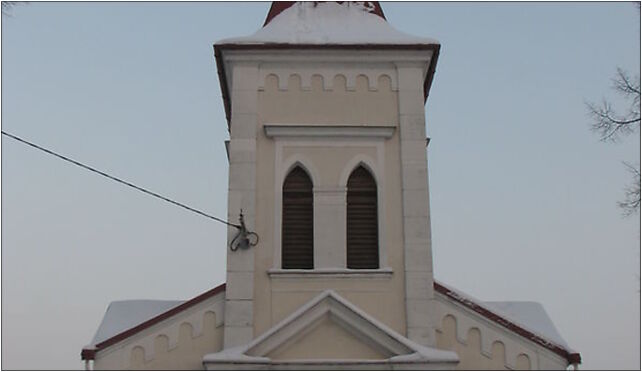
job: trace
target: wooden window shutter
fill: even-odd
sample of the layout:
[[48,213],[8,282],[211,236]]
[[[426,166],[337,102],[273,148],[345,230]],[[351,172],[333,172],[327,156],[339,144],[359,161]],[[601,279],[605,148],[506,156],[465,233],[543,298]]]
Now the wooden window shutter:
[[313,200],[312,183],[308,175],[302,168],[297,166],[289,173],[284,182],[282,200],[283,204],[282,213],[282,269],[313,269]]
[[352,172],[348,181],[347,189],[347,267],[351,269],[375,269],[379,267],[378,231],[377,188],[376,183],[370,172],[361,165]]

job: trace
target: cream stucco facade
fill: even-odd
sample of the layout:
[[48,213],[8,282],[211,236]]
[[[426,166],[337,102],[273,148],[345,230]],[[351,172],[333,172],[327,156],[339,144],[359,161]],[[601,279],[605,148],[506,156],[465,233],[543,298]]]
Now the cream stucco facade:
[[[230,129],[229,160],[228,221],[236,221],[242,210],[246,226],[260,237],[258,245],[227,251],[227,286],[178,310],[166,312],[131,330],[122,332],[83,350],[83,358],[93,361],[94,369],[564,369],[580,360],[571,351],[531,331],[434,282],[429,201],[425,103],[439,51],[438,43],[430,41],[421,44],[393,45],[304,45],[219,43],[215,47]],[[349,176],[357,167],[364,167],[376,182],[378,268],[349,270],[346,263],[347,241],[346,202]],[[313,269],[286,269],[282,267],[283,182],[294,167],[303,169],[312,182],[313,206]],[[229,227],[228,246],[237,238],[237,228]]]
[[224,291],[213,296],[134,334],[102,349],[93,356],[93,370],[123,370],[202,369],[202,355],[220,350],[223,344]]
[[[226,321],[226,346],[237,346],[264,332],[288,314],[325,289],[335,289],[343,296],[397,331],[424,345],[434,342],[434,325],[428,310],[434,300],[432,294],[432,276],[423,101],[423,84],[433,51],[332,51],[314,50],[281,52],[248,50],[227,52],[232,97],[230,155],[229,219],[233,218],[242,209],[248,223],[262,239],[256,250],[228,253],[227,306],[244,317]],[[281,270],[281,197],[283,181],[293,166],[300,166],[310,175],[314,188],[314,270]],[[367,271],[346,269],[346,183],[351,172],[360,164],[371,172],[377,183],[379,219],[379,269]]]
[[502,325],[485,317],[474,311],[451,300],[440,292],[436,297],[438,305],[435,310],[440,322],[436,334],[436,348],[455,351],[461,360],[456,369],[463,370],[471,370],[475,369],[488,370],[557,370],[566,369],[569,364],[567,359],[529,338],[506,331],[506,325]]

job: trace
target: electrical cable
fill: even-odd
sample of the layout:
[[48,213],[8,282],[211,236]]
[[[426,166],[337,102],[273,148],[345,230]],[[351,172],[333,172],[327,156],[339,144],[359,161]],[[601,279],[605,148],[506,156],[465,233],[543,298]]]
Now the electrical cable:
[[241,229],[241,225],[234,224],[227,221],[208,214],[199,210],[165,197],[156,193],[106,173],[55,152],[47,149],[4,131],[0,131],[2,135],[6,136],[27,145],[66,161],[107,178],[125,185],[152,196],[200,215],[235,228]]

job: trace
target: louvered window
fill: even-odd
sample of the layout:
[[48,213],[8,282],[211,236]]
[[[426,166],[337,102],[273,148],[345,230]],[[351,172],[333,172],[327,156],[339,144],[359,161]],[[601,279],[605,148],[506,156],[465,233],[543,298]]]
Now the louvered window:
[[378,221],[377,198],[377,187],[374,179],[369,171],[362,166],[358,166],[352,173],[348,181],[347,189],[347,267],[351,269],[375,269],[379,267],[378,241]]
[[282,213],[282,269],[313,269],[313,200],[312,183],[309,176],[302,168],[297,166],[289,173],[284,182],[282,200],[283,204]]

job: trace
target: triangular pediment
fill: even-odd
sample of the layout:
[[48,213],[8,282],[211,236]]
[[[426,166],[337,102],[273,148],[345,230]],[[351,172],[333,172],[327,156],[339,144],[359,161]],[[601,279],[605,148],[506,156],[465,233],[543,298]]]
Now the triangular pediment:
[[387,350],[368,343],[336,321],[331,313],[327,313],[306,330],[295,335],[289,340],[272,351],[266,356],[273,360],[302,360],[317,359],[340,360],[354,359],[369,360],[380,360],[389,358],[394,355]]
[[430,348],[414,343],[375,319],[331,290],[327,290],[308,302],[282,321],[247,345],[204,356],[203,363],[208,368],[215,368],[230,363],[272,364],[289,363],[321,364],[329,362],[342,363],[360,363],[369,365],[397,363],[412,363],[428,367],[432,364],[439,368],[450,365],[455,365],[459,360],[454,352]]

